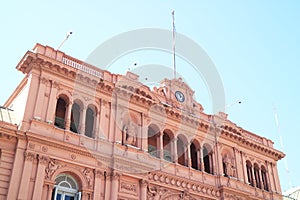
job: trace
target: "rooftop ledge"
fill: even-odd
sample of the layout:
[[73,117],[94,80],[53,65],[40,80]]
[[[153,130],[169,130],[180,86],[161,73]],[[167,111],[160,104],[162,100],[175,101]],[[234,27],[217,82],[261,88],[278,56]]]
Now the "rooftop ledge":
[[53,59],[54,59],[64,64],[84,72],[88,74],[93,75],[99,78],[103,78],[104,74],[104,70],[102,70],[94,66],[77,59],[67,55],[65,53],[58,50],[56,50],[52,47],[48,46],[44,46],[38,43],[34,46],[33,51],[34,53],[41,54]]

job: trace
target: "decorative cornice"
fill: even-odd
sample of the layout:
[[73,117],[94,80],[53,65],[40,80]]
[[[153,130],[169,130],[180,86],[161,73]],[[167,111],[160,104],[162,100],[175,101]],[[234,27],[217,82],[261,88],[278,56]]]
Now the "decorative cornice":
[[282,159],[285,155],[281,152],[274,149],[258,143],[254,141],[248,139],[241,135],[239,135],[229,131],[221,130],[221,135],[222,135],[231,140],[234,141],[239,144],[247,147],[257,152],[262,153],[268,156],[270,156],[277,160],[278,160]]

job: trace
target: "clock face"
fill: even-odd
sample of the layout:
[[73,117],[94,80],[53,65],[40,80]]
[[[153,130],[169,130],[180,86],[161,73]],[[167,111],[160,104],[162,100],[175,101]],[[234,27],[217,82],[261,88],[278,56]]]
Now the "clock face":
[[175,94],[176,99],[180,102],[184,102],[185,98],[184,94],[182,92],[178,91],[176,91]]

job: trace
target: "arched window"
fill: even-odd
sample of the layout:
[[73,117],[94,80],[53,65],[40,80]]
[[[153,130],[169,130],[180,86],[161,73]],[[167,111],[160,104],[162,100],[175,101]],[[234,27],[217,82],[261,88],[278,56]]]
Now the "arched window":
[[256,187],[261,189],[260,175],[259,170],[260,172],[259,167],[256,163],[254,166],[254,174],[256,183]]
[[208,173],[213,174],[213,166],[212,151],[208,147],[204,145],[203,148],[203,157],[204,167],[204,171]]
[[191,143],[190,148],[191,166],[192,165],[191,167],[194,169],[199,170],[199,163],[197,154],[197,150],[195,144],[193,143]]
[[155,129],[151,127],[148,127],[148,153],[153,156],[155,157],[159,157],[157,141],[157,139],[159,136],[159,132],[155,131]]
[[63,98],[59,97],[57,101],[55,115],[55,122],[54,124],[56,127],[64,129],[65,127],[65,120],[66,108],[67,104],[66,102]]
[[171,139],[169,135],[165,132],[163,134],[163,159],[171,162],[172,160],[171,142]]
[[267,174],[266,170],[264,166],[262,166],[261,169],[261,173],[263,186],[264,190],[269,191],[268,183],[267,178]]
[[185,144],[181,138],[177,138],[177,150],[178,160],[178,164],[185,166],[187,166],[186,153],[187,149]]
[[89,137],[93,138],[94,125],[95,117],[95,113],[93,109],[89,107],[88,107],[86,111],[86,115],[85,128],[85,135]]
[[70,130],[75,133],[78,133],[78,130],[80,122],[80,106],[76,103],[74,103],[72,107],[71,118],[71,123]]
[[248,179],[248,183],[252,186],[254,186],[254,182],[252,172],[252,165],[250,161],[246,161],[247,175]]
[[55,180],[55,185],[52,193],[52,197],[51,200],[80,200],[81,198],[81,194],[82,193],[78,192],[78,185],[74,178],[70,176],[65,174],[60,174]]

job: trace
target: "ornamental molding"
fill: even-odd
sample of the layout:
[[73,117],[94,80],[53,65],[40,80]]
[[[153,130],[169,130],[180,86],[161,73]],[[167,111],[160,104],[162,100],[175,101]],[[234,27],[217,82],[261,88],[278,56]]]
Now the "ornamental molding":
[[82,171],[82,173],[84,176],[87,182],[89,188],[92,188],[93,186],[93,179],[94,175],[93,174],[93,170],[88,168],[84,168]]
[[51,179],[52,175],[56,172],[56,170],[64,166],[57,160],[55,159],[50,158],[52,159],[49,159],[48,165],[45,170],[46,174],[45,172],[45,178],[47,179]]
[[35,160],[36,156],[36,154],[31,152],[26,151],[25,153],[24,151],[24,156],[26,161],[30,161],[31,162]]
[[194,197],[189,191],[185,190],[181,191],[177,191],[161,187],[162,186],[151,185],[147,187],[147,199],[152,200],[158,200],[162,199],[167,200],[196,200],[200,198]]
[[47,165],[49,158],[45,156],[41,155],[37,155],[37,156],[39,163],[39,164],[43,165]]
[[221,135],[222,135],[231,140],[259,153],[262,153],[270,157],[270,156],[275,159],[279,159],[278,160],[284,157],[284,155],[283,153],[271,148],[266,146],[262,144],[260,144],[255,141],[251,141],[243,136],[236,134],[232,132],[221,130]]
[[[39,138],[32,138],[31,136],[30,140],[33,141],[40,143],[38,144],[46,145],[43,147],[45,147],[44,149],[42,148],[43,153],[45,151],[47,152],[49,148],[49,147],[53,147],[58,149],[65,150],[70,153],[74,153],[80,155],[88,157],[95,157],[95,155],[92,155],[91,152],[86,150],[87,149],[82,150],[73,148],[71,146],[65,145],[61,145],[60,143],[56,143],[48,141],[42,140]],[[99,158],[104,158],[100,156]],[[75,147],[80,147],[78,146],[77,146]]]
[[135,183],[133,183],[125,181],[121,181],[120,184],[119,190],[120,192],[130,194],[136,196],[138,195],[138,185]]
[[[214,187],[208,185],[202,184],[198,182],[186,179],[182,177],[176,177],[167,174],[156,172],[152,173],[151,171],[148,177],[149,182],[156,182],[160,184],[170,185],[167,187],[175,187],[180,190],[186,190],[192,192],[200,193],[203,195],[207,195],[217,198],[215,197],[220,197],[220,193],[218,189]],[[159,194],[163,191],[159,190]]]

